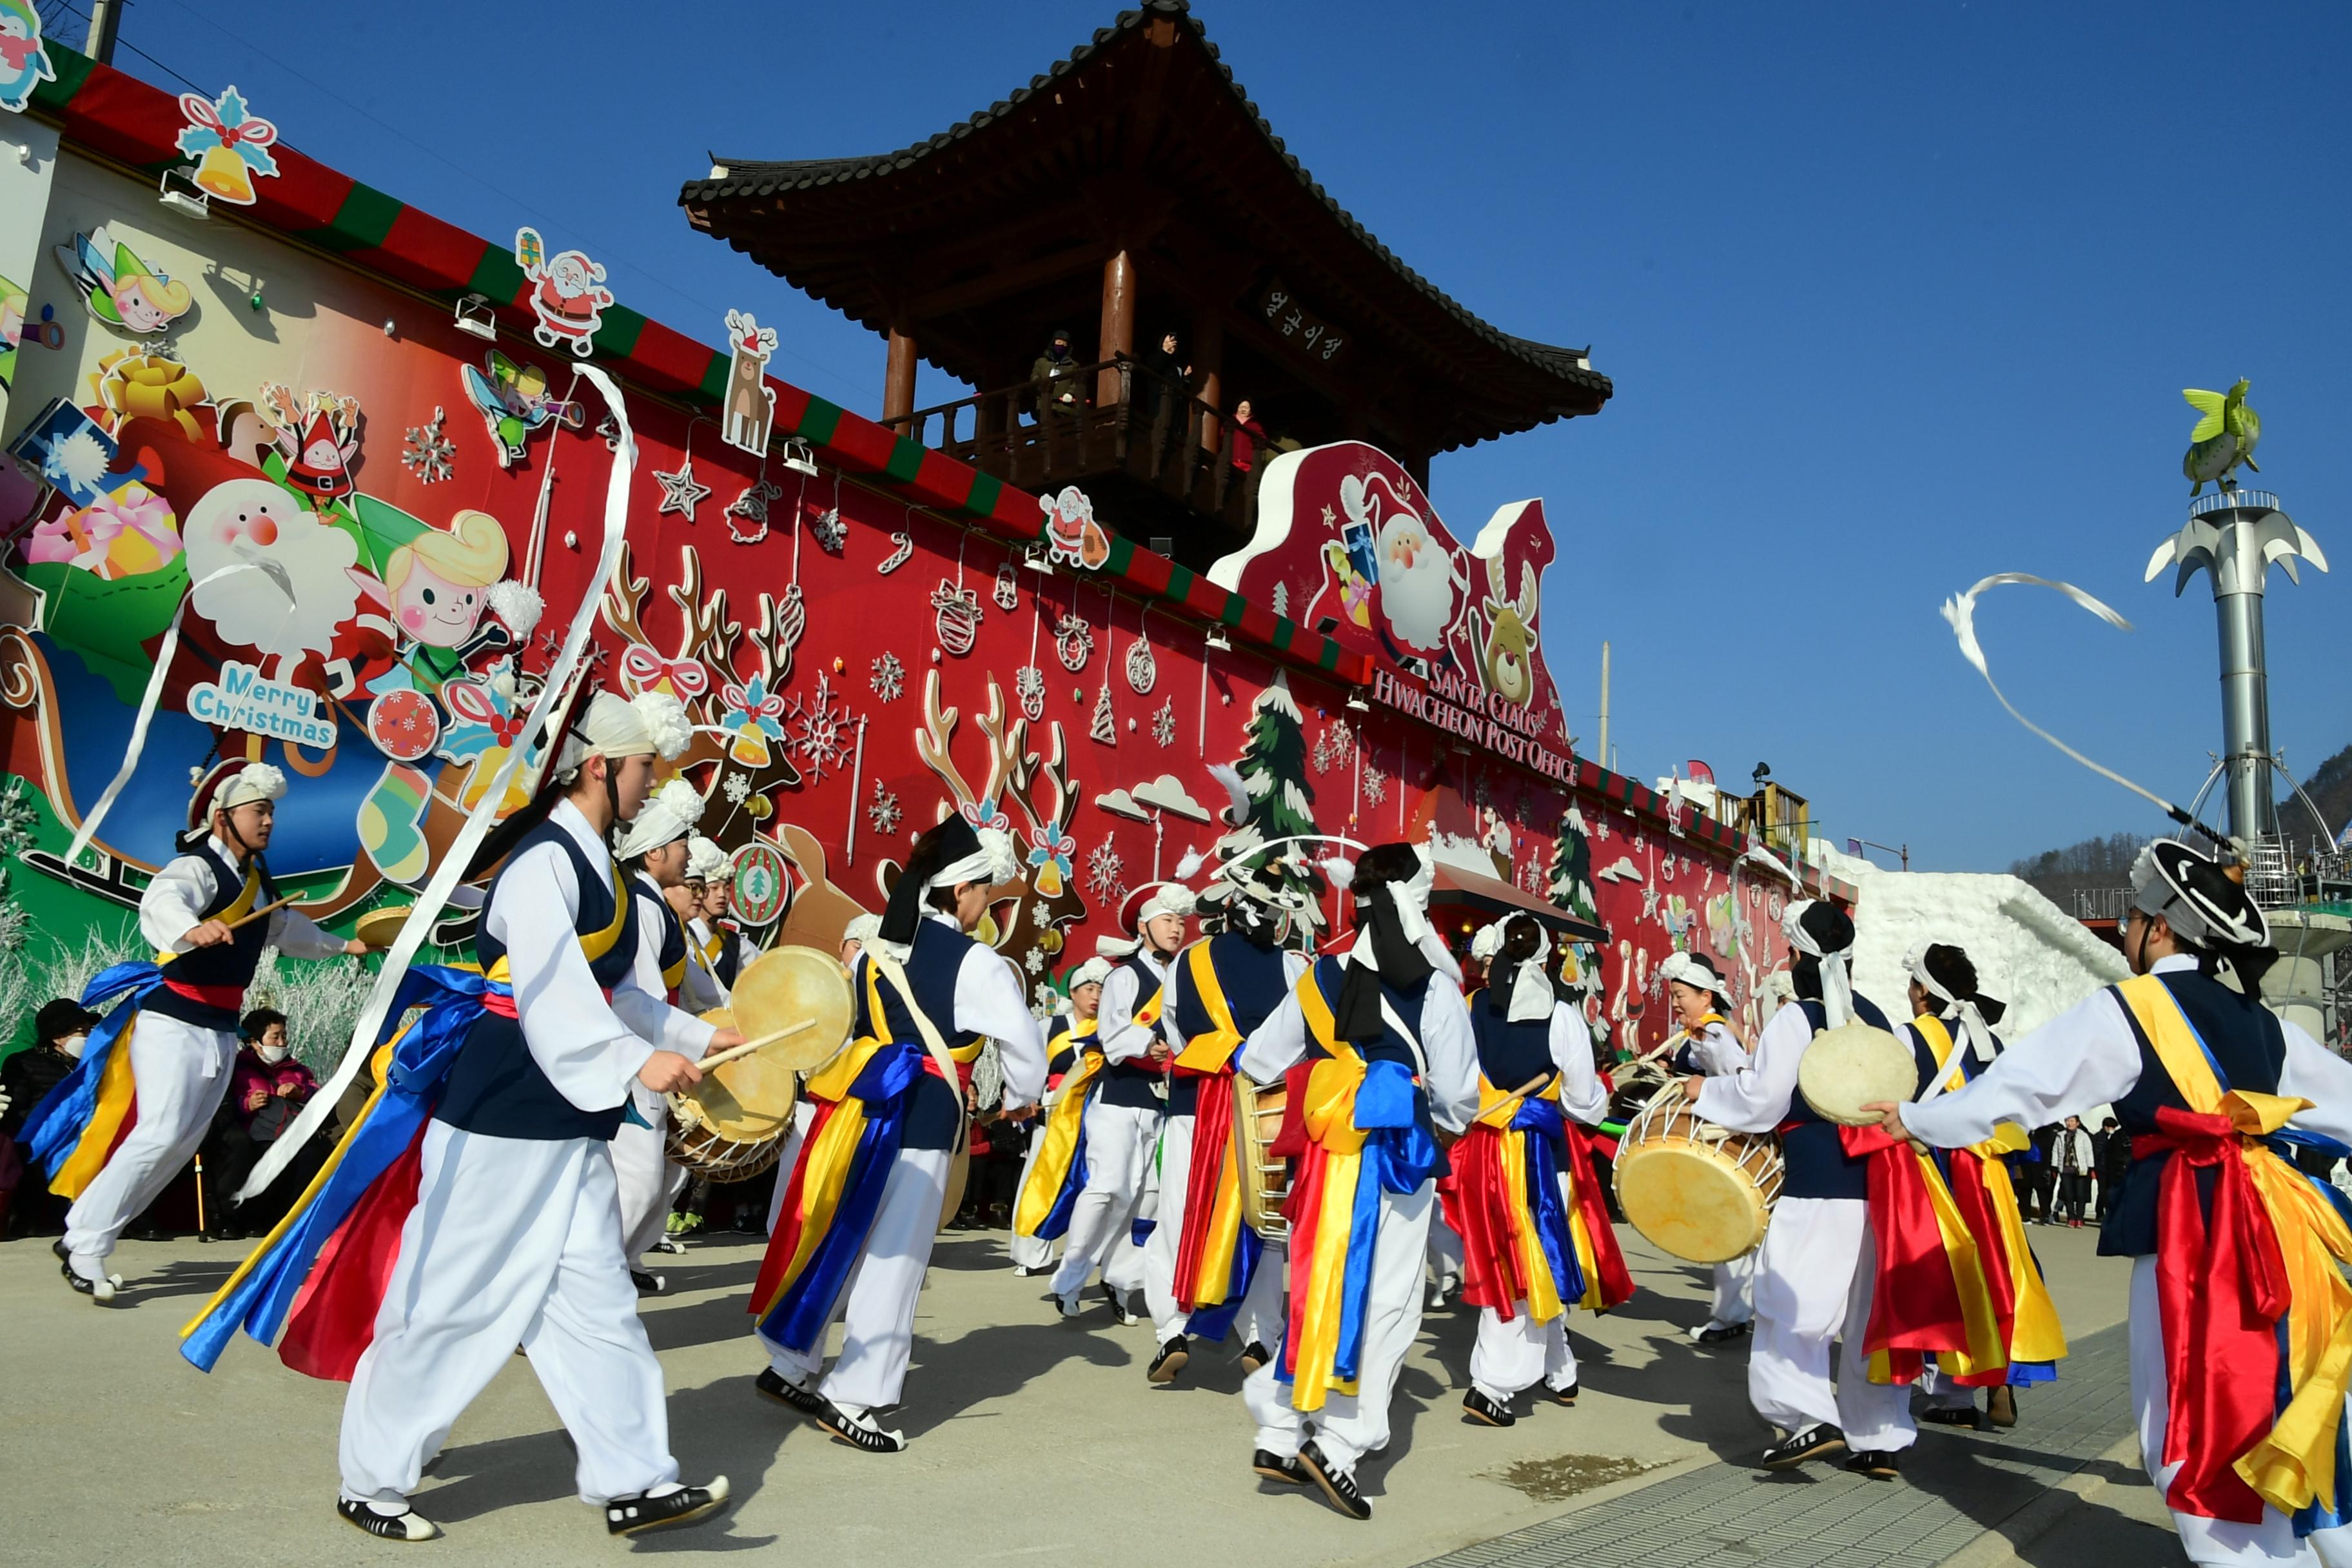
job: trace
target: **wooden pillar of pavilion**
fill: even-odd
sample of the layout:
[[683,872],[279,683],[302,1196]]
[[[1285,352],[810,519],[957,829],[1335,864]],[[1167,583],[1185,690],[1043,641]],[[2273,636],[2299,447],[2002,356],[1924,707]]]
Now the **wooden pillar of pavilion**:
[[[1129,251],[1122,247],[1107,259],[1103,268],[1098,361],[1107,362],[1134,353],[1137,287],[1135,269]],[[1122,372],[1114,365],[1099,372],[1096,400],[1097,408],[1115,407],[1123,402]]]
[[[1222,371],[1224,340],[1224,321],[1221,311],[1204,310],[1198,315],[1194,336],[1192,362],[1200,374],[1197,397],[1213,410],[1223,409]],[[1199,445],[1202,451],[1215,452],[1221,434],[1216,415],[1203,413]]]
[[913,411],[917,373],[918,349],[914,339],[894,326],[888,331],[881,423],[904,437],[912,433],[895,421],[902,421]]

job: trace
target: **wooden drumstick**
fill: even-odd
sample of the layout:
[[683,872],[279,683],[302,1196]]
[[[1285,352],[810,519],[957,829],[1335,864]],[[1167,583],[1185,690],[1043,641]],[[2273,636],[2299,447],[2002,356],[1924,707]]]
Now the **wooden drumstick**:
[[713,1056],[705,1057],[696,1063],[697,1067],[706,1073],[718,1067],[773,1045],[814,1026],[816,1019],[807,1019],[746,1042]]
[[[233,931],[265,918],[283,907],[294,901],[299,895],[289,894],[227,923],[226,929]],[[174,952],[159,961],[159,967],[186,954]],[[188,952],[204,951],[192,948]]]

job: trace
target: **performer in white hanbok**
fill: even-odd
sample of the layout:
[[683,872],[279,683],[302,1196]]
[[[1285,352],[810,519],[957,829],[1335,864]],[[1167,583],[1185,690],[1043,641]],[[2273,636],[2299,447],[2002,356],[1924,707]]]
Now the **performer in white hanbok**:
[[[852,971],[856,1035],[846,1048],[806,1081],[817,1112],[795,1156],[751,1304],[770,1364],[755,1380],[761,1395],[809,1415],[840,1441],[866,1452],[898,1452],[906,1439],[877,1424],[873,1411],[898,1404],[912,1350],[914,1319],[954,1159],[966,1151],[968,1130],[959,1065],[976,1060],[985,1037],[997,1040],[1003,1073],[1003,1107],[1016,1113],[1043,1093],[1047,1058],[1014,967],[967,934],[985,913],[990,890],[1017,877],[1021,864],[1010,836],[951,815],[916,840],[874,936],[864,943]],[[840,1356],[824,1371],[825,1335],[835,1320],[846,1321]]]
[[698,951],[722,994],[731,994],[738,973],[758,955],[758,947],[729,919],[733,891],[733,867],[728,855],[711,839],[697,837],[689,855],[690,873],[698,877],[704,888],[699,926],[694,936]]
[[2352,1065],[2252,999],[2277,955],[2264,914],[2229,867],[2179,842],[2158,840],[2135,864],[2122,948],[2135,977],[2103,990],[2011,1044],[1965,1086],[1911,1104],[1877,1106],[1890,1130],[1948,1150],[1979,1145],[2005,1125],[2037,1128],[2108,1103],[2131,1138],[2132,1164],[2101,1235],[2101,1253],[2130,1258],[2130,1376],[2145,1468],[2169,1508],[2187,1558],[2199,1564],[2352,1563],[2352,1468],[2341,1434],[2347,1367],[2338,1349],[2352,1333],[2352,1293],[2340,1270],[2352,1258],[2352,1233],[2325,1187],[2281,1156],[2307,1148],[2341,1157],[2352,1141]]
[[[1677,1074],[1713,1077],[1739,1072],[1749,1065],[1749,1054],[1727,1020],[1733,1005],[1729,984],[1705,953],[1670,953],[1658,969],[1680,1028],[1662,1047]],[[1714,1297],[1708,1321],[1692,1331],[1693,1339],[1702,1344],[1717,1344],[1748,1335],[1753,1324],[1752,1285],[1758,1254],[1752,1251],[1714,1266]]]
[[1146,1374],[1155,1384],[1173,1382],[1189,1363],[1193,1335],[1223,1343],[1230,1331],[1238,1341],[1245,1374],[1271,1360],[1268,1344],[1279,1342],[1284,1256],[1280,1247],[1266,1246],[1243,1217],[1234,1150],[1234,1060],[1244,1038],[1286,1001],[1308,961],[1283,945],[1305,903],[1276,870],[1253,866],[1246,856],[1227,862],[1219,879],[1223,931],[1183,949],[1171,967],[1162,1031],[1173,1055],[1161,1148],[1158,1209],[1144,1255],[1145,1293],[1160,1348]]
[[[672,898],[682,889],[688,856],[688,837],[703,808],[702,796],[686,780],[674,778],[662,784],[625,829],[616,833],[615,852],[627,872],[639,913],[636,928],[638,953],[634,976],[638,989],[693,1014],[718,1004],[690,994],[695,967],[686,929]],[[667,1288],[665,1278],[644,1268],[645,1256],[663,1236],[672,1204],[685,1185],[688,1173],[667,1157],[670,1115],[667,1098],[641,1082],[631,1085],[629,1107],[610,1145],[619,1193],[624,1254],[640,1296],[658,1294]]]
[[362,942],[331,936],[301,913],[282,904],[264,858],[288,784],[273,765],[223,763],[198,778],[176,858],[167,862],[140,895],[139,927],[156,961],[116,965],[93,979],[80,1001],[86,1008],[125,998],[90,1034],[77,1067],[27,1114],[18,1139],[31,1163],[47,1173],[50,1192],[73,1200],[64,1237],[53,1246],[69,1287],[103,1303],[111,1300],[123,1282],[106,1267],[121,1233],[178,1174],[202,1142],[229,1087],[245,995],[265,946],[304,960],[364,952]]
[[1292,1104],[1302,1108],[1295,1152],[1286,1134],[1273,1152],[1297,1154],[1291,1210],[1287,1331],[1278,1356],[1245,1380],[1243,1397],[1257,1426],[1253,1470],[1291,1484],[1313,1480],[1336,1509],[1359,1521],[1372,1511],[1353,1478],[1359,1461],[1389,1442],[1389,1406],[1398,1371],[1423,1318],[1424,1258],[1436,1177],[1445,1170],[1434,1131],[1460,1133],[1478,1109],[1476,1052],[1453,962],[1425,917],[1435,867],[1426,847],[1393,842],[1367,850],[1351,873],[1357,934],[1346,955],[1319,958],[1297,981],[1290,996],[1247,1039],[1237,1065],[1260,1085],[1286,1079]]
[[1076,965],[1068,977],[1064,1026],[1048,1040],[1046,1092],[1041,1106],[1013,1120],[1031,1123],[1020,1183],[1016,1189],[1008,1247],[1015,1275],[1024,1278],[1052,1273],[1056,1266],[1055,1245],[1066,1232],[1070,1211],[1084,1183],[1083,1113],[1102,1066],[1097,1035],[1100,996],[1112,965],[1098,955]]
[[635,921],[654,916],[612,860],[605,835],[636,816],[652,785],[655,755],[676,755],[688,738],[686,718],[674,699],[596,693],[564,733],[547,786],[491,837],[477,864],[503,863],[490,887],[476,944],[489,984],[450,1067],[423,1140],[416,1203],[402,1228],[396,1263],[351,1384],[341,1432],[341,1517],[374,1536],[413,1542],[440,1534],[406,1500],[457,1418],[520,1346],[575,1447],[578,1496],[604,1510],[609,1531],[621,1535],[705,1518],[725,1506],[729,1485],[682,1486],[669,1447],[663,1375],[640,1321],[622,1250],[620,1207],[610,1145],[636,1085],[660,1094],[698,1081],[696,1058],[740,1040],[671,1007],[640,983]]
[[1085,1117],[1087,1180],[1072,1211],[1062,1260],[1050,1287],[1062,1317],[1074,1320],[1084,1310],[1080,1293],[1097,1268],[1103,1268],[1102,1295],[1121,1324],[1136,1321],[1132,1295],[1143,1285],[1142,1252],[1132,1240],[1164,1119],[1171,1049],[1160,1028],[1169,964],[1184,943],[1185,923],[1195,907],[1192,893],[1178,884],[1150,883],[1130,892],[1122,910],[1123,924],[1134,940],[1101,939],[1097,947],[1115,963],[1104,984],[1097,1034],[1105,1066]]
[[712,903],[710,880],[727,876],[727,858],[713,841],[696,833],[687,838],[686,870],[680,885],[666,889],[665,898],[680,920],[687,942],[687,969],[680,989],[679,1005],[698,1015],[729,1005],[735,968],[723,977],[719,972],[730,950],[730,942],[740,939],[714,930],[709,912]]

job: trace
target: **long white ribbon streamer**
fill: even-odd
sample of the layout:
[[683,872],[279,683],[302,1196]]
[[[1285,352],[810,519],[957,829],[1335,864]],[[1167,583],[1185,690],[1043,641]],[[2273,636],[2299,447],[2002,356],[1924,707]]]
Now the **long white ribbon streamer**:
[[2134,629],[2130,622],[2095,596],[2073,584],[2028,574],[2004,573],[1986,577],[1941,607],[1941,614],[1953,628],[1963,658],[1982,676],[2004,708],[2024,727],[2079,763],[2154,804],[2176,820],[2186,824],[2189,820],[2180,807],[2090,758],[2028,718],[2006,697],[1990,673],[1987,658],[1974,629],[1973,617],[1977,598],[1990,587],[2009,584],[2041,585],[2059,592],[2110,625],[2127,633]]
[[[163,639],[139,708],[122,761],[117,772],[76,831],[63,863],[69,870],[79,862],[121,793],[138,769],[152,718],[159,709],[163,689],[178,645],[182,620],[198,591],[240,572],[265,570],[257,562],[239,562],[219,567],[191,585],[177,607]],[[289,597],[288,619],[295,610]]]
[[[371,1054],[401,980],[497,819],[498,809],[524,764],[528,746],[513,747],[431,877],[383,961],[341,1061],[286,1131],[274,1141],[236,1196],[240,1203],[264,1190],[331,1114]],[[523,737],[540,736],[578,675],[595,618],[592,612],[614,574],[625,537],[629,482],[637,455],[621,390],[600,367],[585,363],[576,369],[597,387],[618,426],[619,436],[606,493],[598,564],[520,731]],[[548,755],[561,741],[558,736],[545,741]]]

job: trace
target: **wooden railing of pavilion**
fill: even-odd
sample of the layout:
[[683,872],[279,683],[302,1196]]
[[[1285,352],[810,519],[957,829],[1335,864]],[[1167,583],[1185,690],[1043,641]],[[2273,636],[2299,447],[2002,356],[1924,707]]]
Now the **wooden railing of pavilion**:
[[[1234,433],[1230,414],[1192,395],[1180,384],[1152,381],[1153,374],[1133,359],[1122,356],[1089,364],[1073,364],[1049,382],[1025,381],[881,421],[885,427],[1009,483],[1040,493],[1115,472],[1127,474],[1245,536],[1254,526],[1257,474],[1275,451],[1259,440],[1249,469],[1234,467]],[[1076,391],[1072,404],[1055,400],[1063,391]],[[1116,401],[1103,401],[1103,391],[1114,391]]]

